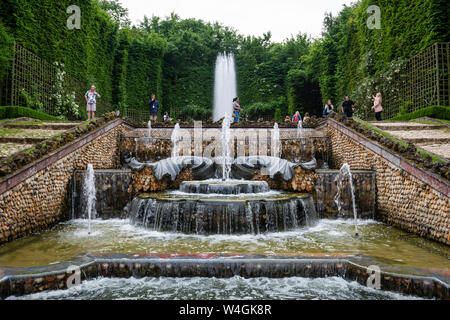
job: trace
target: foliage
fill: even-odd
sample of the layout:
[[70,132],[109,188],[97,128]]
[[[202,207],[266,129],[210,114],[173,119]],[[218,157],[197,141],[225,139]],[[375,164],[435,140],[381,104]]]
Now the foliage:
[[57,116],[63,117],[67,119],[76,119],[80,117],[80,113],[79,108],[75,101],[75,93],[70,91],[64,87],[64,79],[65,73],[63,64],[55,63],[57,70],[55,75],[53,93],[51,98],[54,103],[54,114]]
[[40,100],[40,95],[36,92],[31,93],[33,94],[28,94],[24,89],[20,89],[20,96],[23,101],[24,106],[35,110],[42,111],[43,107],[43,103]]
[[246,118],[250,121],[256,121],[261,118],[273,118],[275,111],[280,108],[276,108],[276,102],[272,101],[268,103],[260,102],[258,102],[246,107],[244,107],[244,111],[242,113],[242,118]]
[[400,114],[393,118],[389,119],[389,121],[406,121],[413,120],[418,118],[427,117],[446,120],[450,120],[450,107],[448,106],[431,106],[426,108],[425,108],[415,111],[411,113],[404,114]]
[[13,48],[13,39],[7,32],[2,22],[1,17],[0,20],[0,79],[2,79],[6,74],[8,70],[8,65],[9,65],[12,58]]
[[16,106],[0,106],[0,119],[12,119],[24,117],[47,121],[57,121],[62,119],[52,116],[42,112],[28,108],[24,107]]
[[[262,113],[272,117],[277,109],[277,115],[290,115],[297,110],[320,116],[325,102],[330,98],[336,106],[349,94],[360,107],[356,111],[362,115],[370,111],[371,101],[369,97],[379,91],[385,96],[394,96],[399,94],[391,85],[397,69],[405,60],[437,41],[448,41],[447,2],[442,0],[361,0],[343,8],[338,15],[325,14],[323,37],[313,40],[302,33],[278,43],[272,42],[270,31],[260,37],[244,37],[235,30],[217,23],[210,23],[195,19],[182,19],[174,13],[163,19],[156,17],[145,17],[139,26],[131,26],[127,11],[118,0],[84,0],[77,3],[82,13],[82,30],[70,30],[65,27],[68,16],[66,9],[74,2],[69,0],[1,0],[0,5],[0,78],[6,71],[11,54],[10,45],[13,39],[51,63],[57,61],[65,65],[65,71],[88,88],[94,82],[104,101],[123,111],[127,107],[135,109],[146,109],[151,93],[156,94],[161,106],[160,113],[180,114],[189,105],[202,106],[202,110],[211,110],[213,104],[214,68],[217,55],[221,52],[235,53],[238,81],[238,95],[250,118]],[[366,10],[369,5],[378,5],[382,10],[382,30],[371,30],[365,25],[368,17]],[[74,114],[73,106],[67,96],[66,102],[60,101],[60,114]]]
[[179,119],[183,119],[186,121],[196,120],[207,121],[212,117],[212,110],[197,105],[189,104],[178,111],[176,114]]
[[131,22],[128,15],[128,9],[127,9],[123,7],[122,6],[118,0],[102,0],[100,3],[100,7],[108,13],[113,19],[115,21],[122,27],[127,27],[131,25]]
[[[448,41],[448,27],[446,31],[448,7],[440,0],[362,0],[349,6],[344,6],[343,10],[335,17],[328,13],[324,20],[324,31],[321,39],[316,40],[307,60],[316,62],[315,67],[324,103],[329,98],[335,101],[341,101],[345,95],[352,95],[352,99],[359,105],[364,107],[357,112],[366,113],[370,105],[368,97],[379,91],[390,96],[398,94],[395,88],[390,87],[391,80],[398,65],[437,41]],[[369,5],[378,5],[381,9],[381,30],[369,29],[366,24],[369,15],[366,11]]]

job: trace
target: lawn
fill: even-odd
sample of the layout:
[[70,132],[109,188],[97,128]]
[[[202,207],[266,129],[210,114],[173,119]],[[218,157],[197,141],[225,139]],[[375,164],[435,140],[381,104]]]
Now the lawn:
[[[398,142],[401,146],[408,147],[408,143],[405,142],[396,138],[384,131],[371,125],[364,121],[360,119],[356,118],[353,119],[370,130],[372,130],[379,134],[381,134],[383,137],[391,139],[393,141]],[[421,153],[424,158],[426,158],[427,156],[431,156],[433,162],[446,162],[448,161],[444,159],[433,154],[429,153],[424,150],[417,148],[418,152]]]

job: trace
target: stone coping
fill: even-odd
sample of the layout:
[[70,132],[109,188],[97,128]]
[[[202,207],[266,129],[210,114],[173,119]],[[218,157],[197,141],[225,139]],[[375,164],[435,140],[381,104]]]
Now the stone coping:
[[[317,169],[314,171],[318,174],[339,174],[341,170],[337,169]],[[374,170],[363,170],[360,169],[356,170],[351,170],[351,173],[354,174],[376,174],[376,171]]]
[[398,167],[410,174],[421,181],[429,185],[437,191],[448,197],[450,196],[450,183],[442,179],[437,175],[416,166],[416,165],[378,143],[369,139],[350,128],[349,128],[333,119],[329,118],[327,124],[331,127],[339,131],[365,147],[383,158]]
[[[281,141],[300,140],[322,139],[329,139],[332,137],[328,136],[307,136],[309,137],[291,138],[280,138]],[[119,138],[124,139],[132,139],[151,140],[156,140],[154,141],[162,140],[171,141],[171,138],[160,138],[150,137],[132,136],[122,136]],[[267,138],[266,140],[271,141],[271,138]],[[255,141],[260,141],[261,139],[259,138]]]
[[[366,266],[377,265],[377,261],[369,257],[359,256],[288,256],[266,255],[231,255],[209,254],[188,255],[170,254],[148,254],[142,255],[110,254],[106,255],[98,254],[82,254],[68,261],[48,266],[27,268],[17,267],[10,267],[0,268],[0,298],[6,298],[13,295],[18,296],[49,290],[67,289],[67,280],[75,271],[73,267],[79,268],[82,281],[103,277],[127,278],[132,277],[138,278],[149,277],[209,277],[228,278],[236,276],[241,276],[246,278],[265,277],[273,278],[294,277],[322,278],[336,276],[365,285],[372,272]],[[428,298],[450,299],[450,286],[447,275],[443,276],[444,280],[437,278],[430,272],[422,271],[422,275],[414,275],[380,271],[381,290],[391,291]]]
[[13,188],[42,170],[46,169],[48,166],[87,144],[120,125],[124,123],[123,119],[119,118],[114,120],[94,131],[87,134],[71,143],[64,146],[57,150],[34,162],[25,166],[18,171],[4,178],[0,183],[0,194],[2,194]]

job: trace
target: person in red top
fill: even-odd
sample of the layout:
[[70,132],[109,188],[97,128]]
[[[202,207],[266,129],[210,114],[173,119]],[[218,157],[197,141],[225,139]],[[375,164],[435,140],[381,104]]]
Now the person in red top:
[[303,120],[302,119],[302,118],[299,111],[297,111],[293,117],[293,122],[297,123]]

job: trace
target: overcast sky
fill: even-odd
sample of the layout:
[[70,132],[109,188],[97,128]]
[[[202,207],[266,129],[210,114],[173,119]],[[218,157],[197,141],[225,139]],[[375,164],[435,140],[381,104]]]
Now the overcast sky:
[[145,14],[150,17],[153,15],[162,17],[169,16],[171,12],[175,12],[182,18],[195,18],[210,22],[218,22],[236,29],[242,34],[260,36],[268,31],[272,31],[272,40],[281,41],[300,32],[316,37],[320,36],[325,12],[339,13],[344,4],[350,5],[355,0],[220,0],[131,0],[120,0],[124,7],[128,8],[132,22],[136,23],[141,22]]

